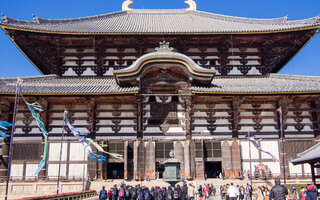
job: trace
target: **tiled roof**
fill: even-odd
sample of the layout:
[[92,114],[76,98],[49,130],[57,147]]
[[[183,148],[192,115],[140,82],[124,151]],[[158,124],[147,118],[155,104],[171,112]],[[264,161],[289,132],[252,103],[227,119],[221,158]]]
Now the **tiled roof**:
[[301,153],[297,154],[298,158],[295,159],[291,161],[294,165],[299,164],[305,163],[320,162],[320,142],[312,147]]
[[[212,84],[207,87],[202,87],[192,86],[191,90],[195,93],[232,94],[257,94],[272,93],[276,94],[289,93],[320,93],[320,77],[302,76],[271,74],[272,75],[261,77],[243,77],[239,78],[233,77],[223,77],[213,78]],[[140,89],[137,87],[119,87],[113,77],[59,77],[55,75],[47,75],[49,76],[29,77],[23,78],[22,88],[23,94],[38,95],[95,95],[108,94],[131,93],[137,93]],[[16,78],[2,78],[0,81],[0,94],[12,94],[15,92]]]
[[[89,94],[96,95],[94,94],[123,93],[133,93],[139,90],[137,87],[122,87],[118,86],[114,78],[98,77],[88,77],[90,78],[82,77],[59,77],[55,75],[49,75],[45,76],[31,77],[20,78],[24,81],[21,86],[22,91],[24,94],[45,95],[68,95],[85,94]],[[15,78],[2,78],[0,81],[0,93],[14,93],[17,79]]]
[[239,78],[231,77],[217,77],[212,80],[212,84],[208,87],[199,87],[193,86],[191,89],[192,91],[210,93],[300,93],[309,92],[316,93],[314,92],[320,93],[320,77],[312,76],[283,75],[279,74],[269,74],[271,75],[260,77],[237,77]]
[[185,9],[166,9],[160,10],[138,9],[132,9],[132,11],[122,11],[89,17],[68,19],[43,19],[38,17],[34,17],[34,21],[26,21],[18,20],[3,16],[1,25],[5,28],[13,28],[47,32],[66,33],[84,33],[88,34],[93,33],[121,33],[125,34],[132,33],[220,33],[269,32],[311,28],[320,28],[320,23],[319,16],[313,18],[302,20],[288,21],[288,17],[277,18],[273,19],[259,19],[236,17],[198,11],[188,11]]

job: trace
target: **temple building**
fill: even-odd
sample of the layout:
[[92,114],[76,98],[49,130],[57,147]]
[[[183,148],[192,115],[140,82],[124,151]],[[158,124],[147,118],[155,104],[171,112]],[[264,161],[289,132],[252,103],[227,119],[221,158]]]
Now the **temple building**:
[[[33,21],[24,21],[3,16],[0,27],[16,46],[43,75],[35,77],[22,77],[21,90],[28,101],[40,103],[45,110],[39,114],[49,133],[49,151],[45,168],[39,173],[39,177],[53,179],[57,177],[64,110],[69,110],[68,115],[73,126],[83,132],[89,132],[89,137],[103,145],[106,150],[123,154],[123,159],[109,159],[104,163],[98,163],[92,159],[88,159],[82,147],[70,132],[66,132],[62,162],[62,176],[67,179],[82,177],[83,171],[93,179],[112,179],[143,180],[148,173],[153,180],[156,174],[163,177],[164,163],[170,156],[171,150],[180,162],[181,175],[188,179],[198,179],[211,178],[223,171],[226,177],[238,177],[240,171],[247,171],[249,167],[249,150],[248,133],[258,139],[261,147],[279,158],[281,162],[274,162],[270,156],[251,148],[252,170],[262,162],[274,176],[283,176],[283,166],[288,177],[305,177],[311,174],[310,165],[292,165],[290,161],[298,154],[319,142],[320,108],[320,77],[288,75],[277,74],[320,30],[320,16],[302,20],[289,20],[287,16],[273,19],[259,19],[236,17],[198,11],[193,0],[185,1],[189,6],[185,9],[131,9],[132,1],[126,0],[121,11],[89,17],[69,19],[45,19],[34,16]],[[11,176],[20,179],[32,179],[43,152],[44,138],[24,102],[20,99],[19,103],[13,147]],[[0,120],[11,122],[17,78],[1,78],[0,83]],[[10,140],[3,141],[0,177],[6,177],[9,145]],[[283,111],[283,119],[277,110],[281,107]],[[283,138],[281,132],[281,118],[283,122]],[[285,152],[282,152],[282,138]],[[284,154],[285,162],[281,161]]]

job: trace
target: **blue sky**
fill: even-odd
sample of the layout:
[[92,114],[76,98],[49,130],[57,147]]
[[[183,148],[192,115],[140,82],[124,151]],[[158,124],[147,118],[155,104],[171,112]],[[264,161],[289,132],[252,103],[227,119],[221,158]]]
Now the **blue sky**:
[[[320,0],[195,0],[198,6],[198,10],[215,13],[242,17],[267,18],[281,17],[290,14],[289,19],[293,20],[309,18],[320,14]],[[32,14],[42,18],[69,18],[89,16],[107,13],[121,10],[122,0],[29,0],[3,0],[0,5],[0,12],[4,13],[8,17],[25,20],[32,20]],[[1,70],[0,77],[17,77],[41,75],[5,35],[1,30],[0,35],[0,68]],[[318,34],[297,56],[280,71],[281,74],[312,75],[320,76],[320,34]],[[156,9],[187,8],[183,0],[135,0],[131,8],[148,9]]]

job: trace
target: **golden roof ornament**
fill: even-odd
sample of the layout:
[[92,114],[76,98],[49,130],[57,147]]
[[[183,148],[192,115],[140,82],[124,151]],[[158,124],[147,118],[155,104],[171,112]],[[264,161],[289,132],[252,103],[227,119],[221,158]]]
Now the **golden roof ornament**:
[[133,1],[129,0],[127,0],[123,2],[122,7],[122,11],[131,11],[132,9],[128,7],[133,4]]
[[158,52],[171,52],[174,50],[172,49],[174,48],[170,47],[169,46],[170,43],[165,41],[161,42],[160,41],[160,46],[154,49]]
[[187,11],[196,11],[197,10],[197,6],[195,1],[191,0],[188,0],[184,2],[188,5],[189,5],[189,8],[187,8]]

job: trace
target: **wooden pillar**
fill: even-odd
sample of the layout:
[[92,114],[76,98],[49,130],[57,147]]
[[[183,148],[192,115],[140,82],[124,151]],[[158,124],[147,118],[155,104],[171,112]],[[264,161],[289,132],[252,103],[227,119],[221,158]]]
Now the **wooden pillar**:
[[195,156],[195,141],[191,140],[190,143],[190,174],[192,179],[195,180],[196,176],[196,171]]
[[312,181],[315,185],[316,184],[315,173],[315,166],[314,168],[315,163],[309,163],[311,167]]
[[225,177],[228,178],[231,176],[232,168],[232,155],[231,148],[228,142],[229,141],[224,141],[222,145],[222,169],[225,173]]
[[[2,154],[0,158],[0,175],[1,177],[5,177],[7,176],[7,172],[8,164],[7,166],[8,161],[9,149],[10,142],[10,138],[4,138],[2,145]],[[10,118],[9,120],[10,107],[10,103],[9,99],[2,97],[0,97],[0,120],[3,121],[11,122]]]
[[190,96],[182,96],[184,97],[180,97],[185,101],[185,121],[184,119],[185,126],[185,130],[186,138],[189,139],[191,138],[191,119],[192,103],[192,97]]
[[136,100],[135,101],[135,102],[137,106],[137,138],[141,138],[142,140],[143,136],[143,103],[144,97],[142,96],[137,96]]
[[145,172],[144,174],[148,173],[150,175],[150,179],[155,179],[155,171],[156,167],[155,162],[156,162],[155,157],[155,143],[149,140],[146,146],[145,157]]
[[137,140],[138,141],[135,141],[133,145],[134,145],[133,151],[134,155],[133,157],[134,160],[133,164],[134,162],[134,179],[138,180],[139,178],[139,163],[138,148],[141,141]]
[[180,178],[185,177],[185,173],[184,156],[184,149],[183,145],[181,141],[177,141],[175,142],[174,143],[174,155],[175,159],[177,159],[180,163]]
[[184,142],[184,165],[185,175],[185,179],[188,180],[192,178],[191,173],[191,161],[190,146],[191,140],[188,140]]
[[128,177],[128,141],[125,141],[124,144],[124,157],[123,155],[124,161],[124,179],[126,179],[127,181]]
[[241,164],[241,158],[240,149],[240,145],[238,141],[234,140],[232,143],[232,167],[233,175],[235,178],[239,178],[239,171],[242,171]]
[[[312,115],[313,129],[314,133],[314,137],[316,138],[320,136],[320,131],[319,127],[320,129],[319,122],[320,124],[319,118],[320,112],[314,111],[311,113]],[[311,102],[311,108],[314,109],[320,108],[320,100],[316,100],[316,101]]]
[[243,97],[239,97],[238,96],[234,97],[232,102],[231,109],[234,111],[230,113],[231,115],[231,121],[230,119],[232,126],[232,137],[234,138],[238,138],[239,134],[238,132],[240,128],[239,122],[240,120],[240,115],[239,110],[240,106],[243,101]]

